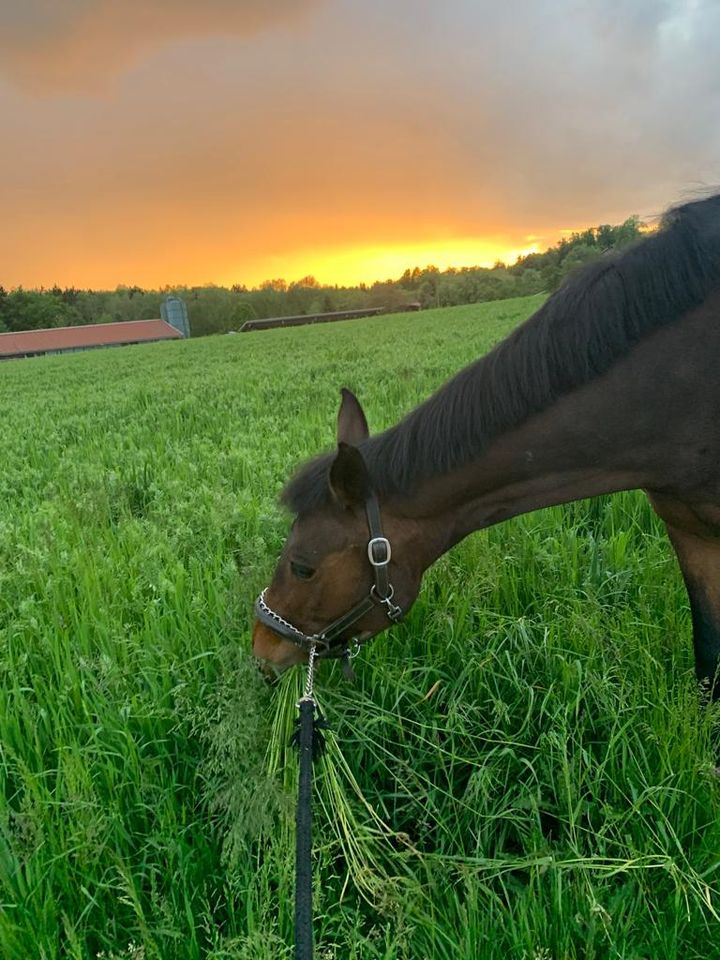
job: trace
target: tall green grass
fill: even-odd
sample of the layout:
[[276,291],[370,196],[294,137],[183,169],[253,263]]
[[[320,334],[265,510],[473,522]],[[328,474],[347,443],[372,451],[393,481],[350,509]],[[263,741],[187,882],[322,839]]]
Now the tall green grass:
[[[405,316],[7,363],[0,370],[2,469],[0,476],[0,957],[51,960],[261,960],[292,957],[293,809],[297,760],[287,746],[301,677],[294,671],[270,691],[259,680],[248,657],[252,599],[269,576],[289,523],[274,498],[297,461],[331,444],[340,385],[349,385],[360,395],[374,430],[391,424],[464,364],[483,353],[539,304],[533,298]],[[522,517],[470,538],[434,565],[408,621],[362,652],[354,686],[344,683],[336,667],[322,666],[318,692],[333,727],[326,757],[316,768],[316,937],[321,960],[423,960],[427,958],[720,958],[720,790],[712,744],[719,714],[700,706],[693,678],[688,607],[670,547],[641,494],[623,494]]]

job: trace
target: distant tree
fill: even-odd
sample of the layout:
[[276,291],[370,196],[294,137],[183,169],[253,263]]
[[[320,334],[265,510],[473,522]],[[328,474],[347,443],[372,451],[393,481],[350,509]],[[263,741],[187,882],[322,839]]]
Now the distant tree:
[[417,288],[417,297],[423,308],[435,307],[440,305],[438,299],[438,283],[426,277]]
[[257,319],[255,311],[251,303],[246,300],[241,300],[232,308],[230,329],[237,330],[247,321]]
[[622,224],[617,226],[605,225],[599,226],[596,231],[598,244],[603,250],[614,249],[619,249],[636,240],[642,236],[641,226],[639,218],[635,215],[626,219]]
[[81,296],[81,291],[73,287],[62,289],[60,295],[64,302],[74,307],[78,302]]
[[603,250],[607,250],[613,247],[615,240],[615,232],[617,228],[609,225],[601,225],[596,228],[596,235],[597,245]]
[[221,287],[211,286],[203,288],[194,288],[192,297],[188,305],[188,317],[193,336],[199,336],[227,332],[235,328],[237,324],[236,316],[239,305],[235,296],[229,291]]
[[[397,282],[409,291],[416,290],[422,280],[424,272],[419,266],[414,266],[416,267],[406,269]],[[436,268],[428,268],[431,269],[438,269]]]
[[295,288],[306,288],[315,290],[320,289],[320,285],[316,278],[310,274],[297,281],[293,281],[290,285],[290,289]]
[[284,315],[288,315],[289,311],[287,307],[285,291],[279,291],[269,286],[264,285],[259,289],[250,292],[249,299],[255,310],[257,317],[262,318]]
[[332,290],[326,289],[323,293],[320,302],[320,312],[332,312],[342,308],[338,307]]
[[378,282],[372,285],[367,299],[366,306],[371,307],[383,307],[389,310],[398,309],[407,303],[407,292],[402,289],[399,285],[390,280],[383,282]]
[[30,291],[19,288],[10,293],[4,298],[3,313],[3,320],[9,332],[66,326],[74,324],[78,317],[77,312],[57,295],[50,292]]
[[314,276],[308,275],[297,281],[293,281],[287,288],[286,298],[288,314],[299,315],[321,312],[322,297],[320,293],[322,288]]
[[522,296],[530,295],[542,292],[544,290],[541,272],[533,268],[528,268],[521,273],[518,279],[519,285],[515,295]]

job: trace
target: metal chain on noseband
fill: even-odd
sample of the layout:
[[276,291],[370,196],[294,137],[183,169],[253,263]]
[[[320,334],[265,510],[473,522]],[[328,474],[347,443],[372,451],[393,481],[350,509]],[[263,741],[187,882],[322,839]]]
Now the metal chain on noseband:
[[315,703],[313,695],[315,667],[315,662],[317,655],[316,645],[314,643],[310,648],[308,656],[308,663],[305,686],[303,697],[299,703],[305,700],[309,700]]
[[268,588],[264,588],[257,599],[256,604],[257,610],[263,613],[278,625],[291,632],[295,637],[299,645],[303,645],[308,641],[314,645],[324,643],[318,634],[306,635],[301,630],[284,618],[270,607],[265,600],[265,596]]

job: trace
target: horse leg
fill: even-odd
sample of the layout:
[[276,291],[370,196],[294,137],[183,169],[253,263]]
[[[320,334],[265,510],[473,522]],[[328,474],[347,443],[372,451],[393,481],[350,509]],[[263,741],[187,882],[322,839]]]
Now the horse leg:
[[717,671],[720,666],[720,541],[708,539],[668,526],[668,534],[677,554],[689,597],[692,619],[696,674],[699,681],[710,693],[712,699],[720,699],[720,676]]
[[692,506],[657,494],[649,494],[652,505],[665,524],[679,562],[689,597],[692,619],[696,674],[699,681],[714,700],[720,700],[720,527],[717,522],[720,511],[715,505]]

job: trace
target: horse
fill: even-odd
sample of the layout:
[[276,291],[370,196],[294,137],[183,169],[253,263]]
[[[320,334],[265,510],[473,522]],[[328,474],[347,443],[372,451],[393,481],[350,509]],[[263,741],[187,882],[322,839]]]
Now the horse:
[[720,193],[669,208],[654,231],[624,250],[604,255],[569,278],[541,307],[488,354],[466,366],[394,426],[371,437],[361,403],[344,387],[337,419],[337,448],[303,464],[285,486],[280,499],[295,517],[271,582],[256,601],[252,651],[266,671],[278,672],[312,657],[343,657],[403,617],[416,599],[424,572],[434,561],[469,534],[528,511],[623,490],[641,489],[664,524],[681,568],[690,603],[697,679],[716,700],[720,695],[720,211]]

